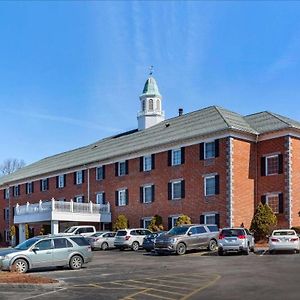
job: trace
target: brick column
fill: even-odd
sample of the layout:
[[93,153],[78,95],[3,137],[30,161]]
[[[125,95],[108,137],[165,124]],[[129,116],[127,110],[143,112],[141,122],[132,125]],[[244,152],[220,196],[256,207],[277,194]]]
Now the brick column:
[[292,226],[292,206],[293,202],[292,195],[292,154],[292,140],[290,136],[286,136],[285,139],[285,146],[284,165],[285,185],[285,191],[284,196],[285,194],[284,200],[285,212],[285,216],[288,221],[289,227],[290,229]]
[[232,137],[228,137],[226,143],[226,224],[227,226],[232,227],[234,223],[233,206],[233,192],[234,194],[233,185],[233,153],[234,149],[233,144],[233,139]]

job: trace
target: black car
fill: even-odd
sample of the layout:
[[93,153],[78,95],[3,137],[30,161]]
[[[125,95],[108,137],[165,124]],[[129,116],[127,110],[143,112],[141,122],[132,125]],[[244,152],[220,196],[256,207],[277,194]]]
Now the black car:
[[150,234],[146,236],[145,237],[142,245],[143,249],[144,249],[148,252],[154,250],[154,242],[157,237],[167,232],[165,231],[158,231],[160,232],[155,232]]

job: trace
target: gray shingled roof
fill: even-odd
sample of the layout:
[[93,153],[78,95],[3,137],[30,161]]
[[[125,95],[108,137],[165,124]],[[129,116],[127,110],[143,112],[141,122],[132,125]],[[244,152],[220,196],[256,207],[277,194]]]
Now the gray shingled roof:
[[158,147],[162,145],[195,137],[199,137],[230,129],[254,135],[268,131],[281,129],[287,127],[295,127],[300,129],[300,123],[281,116],[265,112],[244,117],[238,114],[220,107],[212,106],[206,108],[166,120],[150,128],[140,131],[134,130],[100,140],[92,144],[73,150],[45,158],[21,169],[12,174],[0,178],[0,186],[6,183],[12,182],[57,171],[76,167],[91,163],[117,159],[122,156],[152,148]]

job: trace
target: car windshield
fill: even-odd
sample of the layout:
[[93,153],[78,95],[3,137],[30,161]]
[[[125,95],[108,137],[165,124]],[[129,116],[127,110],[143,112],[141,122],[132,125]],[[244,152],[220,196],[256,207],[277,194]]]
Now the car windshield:
[[33,244],[39,240],[40,240],[40,238],[34,237],[35,238],[31,238],[21,243],[14,248],[14,249],[21,250],[26,250],[32,246]]
[[185,227],[186,226],[182,227],[174,227],[167,233],[170,235],[182,235],[186,234],[187,230],[188,232],[189,227]]
[[295,235],[295,232],[293,231],[275,231],[274,233],[273,231],[273,236],[286,236]]
[[92,233],[91,237],[98,237],[102,235],[104,233],[102,232],[97,232],[93,234]]
[[71,227],[67,228],[64,232],[65,233],[71,233],[75,231],[76,227]]
[[240,235],[244,235],[245,234],[243,230],[241,229],[223,229],[222,231],[222,235],[226,237],[236,237]]
[[119,230],[116,235],[117,236],[126,236],[127,232],[128,231],[123,230]]

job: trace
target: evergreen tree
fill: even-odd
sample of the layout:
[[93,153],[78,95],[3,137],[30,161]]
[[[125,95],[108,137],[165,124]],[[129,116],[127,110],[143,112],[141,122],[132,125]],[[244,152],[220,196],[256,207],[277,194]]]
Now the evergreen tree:
[[177,218],[176,226],[186,224],[191,224],[191,218],[189,216],[185,215],[180,215],[182,216],[179,216],[178,220]]
[[260,203],[257,208],[253,218],[251,224],[250,230],[254,233],[255,239],[256,240],[261,240],[266,238],[266,236],[270,234],[275,226],[277,225],[277,219],[271,208],[270,208],[268,204],[264,204]]
[[128,228],[128,220],[125,215],[121,214],[117,217],[115,224],[113,226],[114,231],[116,231],[120,229],[123,229]]

